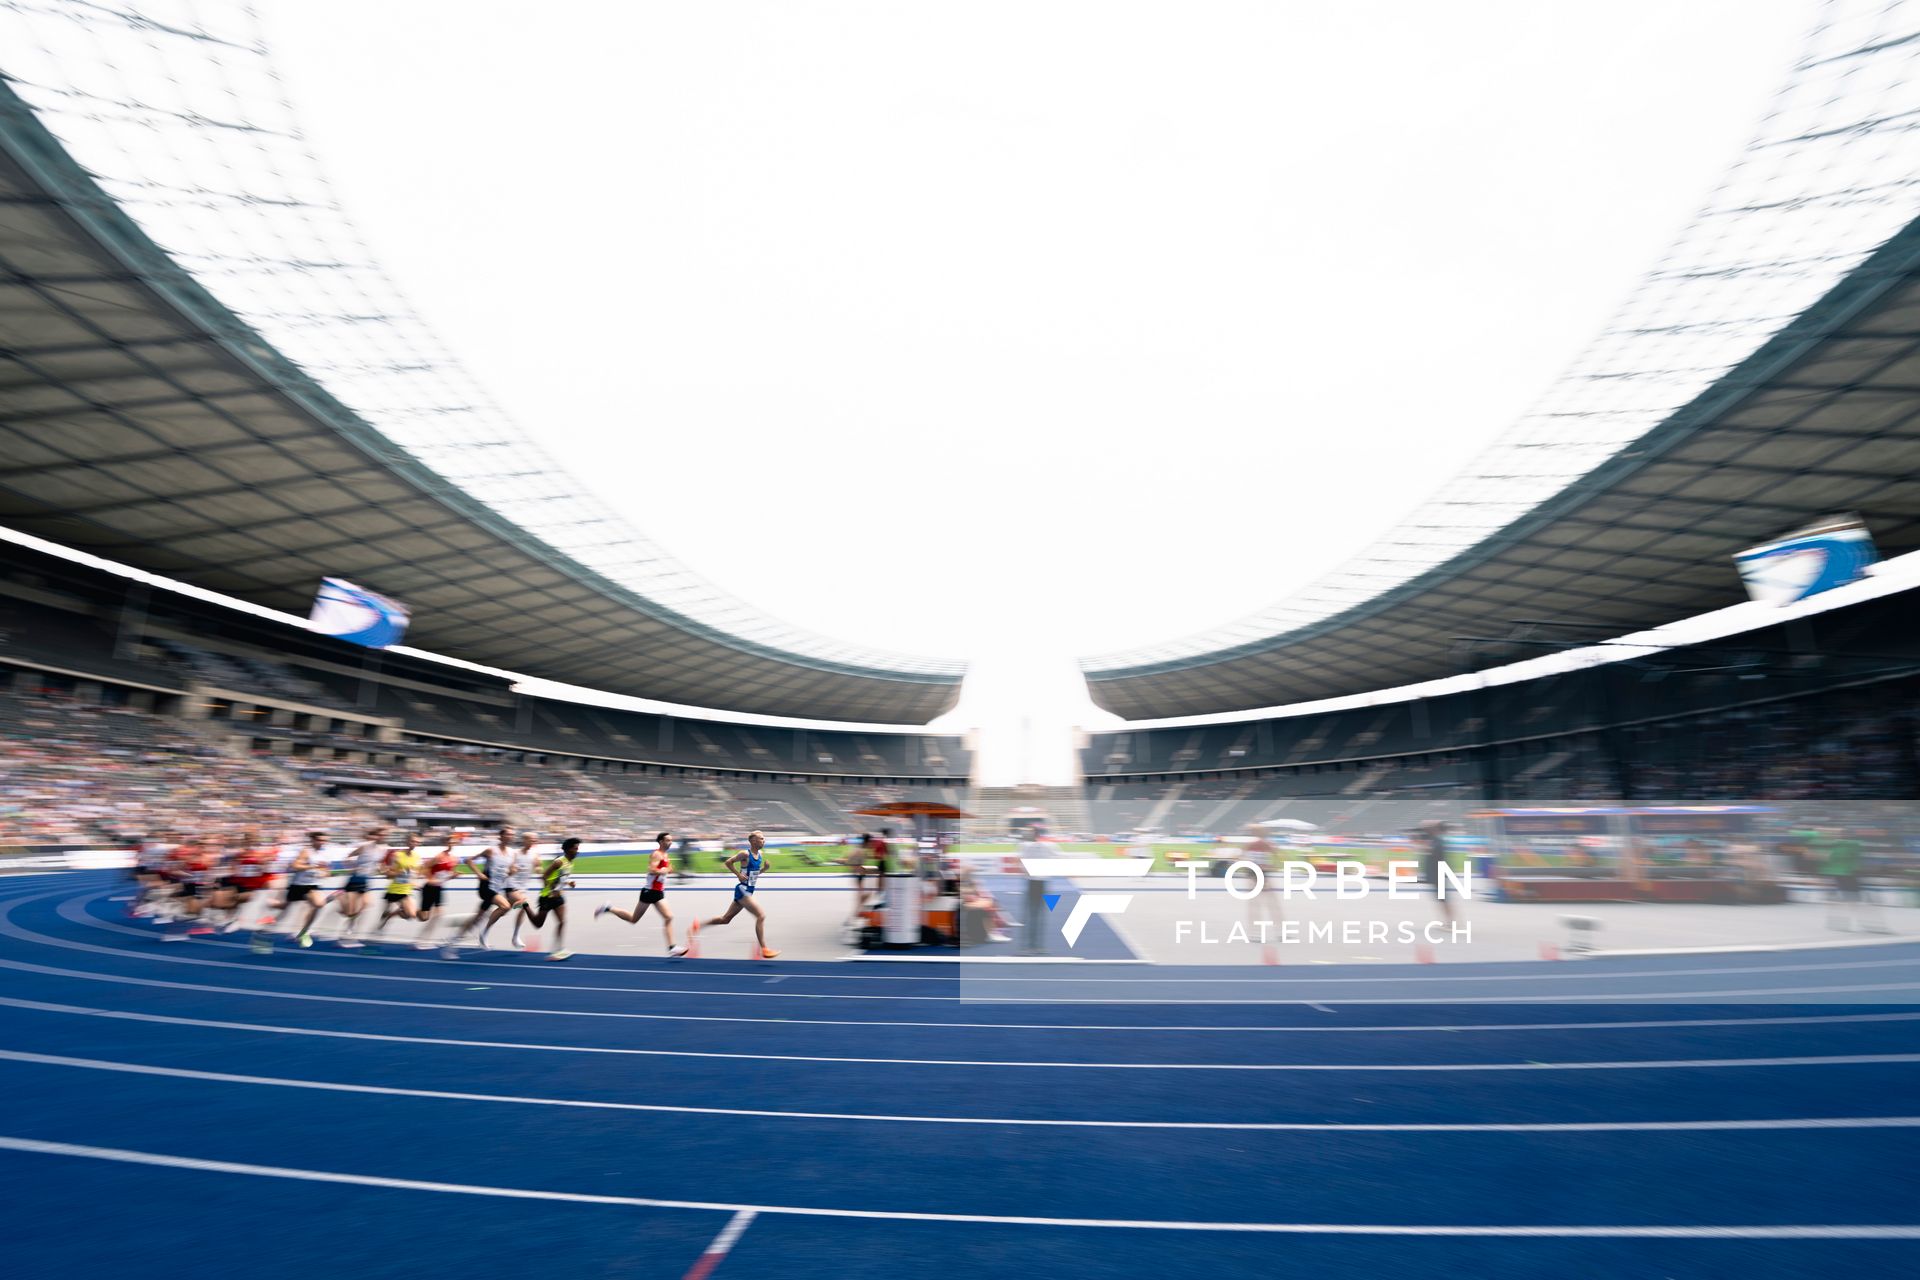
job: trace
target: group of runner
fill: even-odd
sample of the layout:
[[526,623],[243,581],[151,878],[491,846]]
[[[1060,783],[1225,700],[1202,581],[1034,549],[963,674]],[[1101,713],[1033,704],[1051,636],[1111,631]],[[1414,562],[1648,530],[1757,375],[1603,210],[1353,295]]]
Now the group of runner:
[[[141,843],[132,871],[138,886],[131,913],[169,925],[168,940],[248,928],[256,951],[271,951],[277,933],[305,949],[313,945],[315,925],[330,906],[342,921],[333,941],[350,950],[381,939],[396,918],[419,925],[412,946],[452,957],[470,936],[475,947],[489,948],[491,929],[511,915],[511,947],[521,949],[529,927],[537,935],[552,920],[556,939],[548,960],[566,961],[567,897],[581,840],[567,837],[543,864],[535,851],[537,836],[502,825],[484,848],[463,856],[465,833],[451,832],[438,852],[423,852],[418,831],[406,830],[397,846],[388,842],[388,827],[377,823],[337,866],[327,849],[327,833],[314,831],[287,856],[250,831],[233,843],[211,834],[170,844],[163,832]],[[662,923],[669,956],[685,955],[704,922],[690,921],[688,943],[676,941],[673,915],[666,902],[672,833],[659,832],[639,897],[629,911],[602,904],[594,913],[634,924],[652,910]],[[703,925],[725,925],[744,911],[753,917],[759,953],[768,959],[780,954],[766,945],[764,913],[754,897],[766,860],[763,835],[756,830],[724,863],[737,879],[728,909]],[[472,914],[461,915],[446,892],[462,871],[472,876],[477,898]],[[442,918],[454,925],[439,943],[430,937]]]

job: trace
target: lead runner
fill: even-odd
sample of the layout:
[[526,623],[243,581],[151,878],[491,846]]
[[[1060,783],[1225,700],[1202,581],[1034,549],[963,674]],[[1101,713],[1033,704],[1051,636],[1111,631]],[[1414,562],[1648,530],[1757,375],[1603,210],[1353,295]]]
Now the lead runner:
[[[749,833],[747,851],[738,851],[724,860],[724,865],[735,874],[739,881],[734,888],[733,901],[723,914],[705,922],[705,928],[727,924],[744,909],[754,917],[756,939],[761,957],[771,959],[781,954],[766,945],[764,912],[754,898],[758,879],[765,865],[763,832],[756,830]],[[696,918],[689,930],[696,935],[703,926]]]

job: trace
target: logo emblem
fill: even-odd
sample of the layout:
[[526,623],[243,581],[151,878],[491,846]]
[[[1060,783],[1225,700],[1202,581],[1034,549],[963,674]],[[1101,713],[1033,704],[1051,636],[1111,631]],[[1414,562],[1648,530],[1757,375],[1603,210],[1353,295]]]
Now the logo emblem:
[[[1150,857],[1119,858],[1083,857],[1061,857],[1033,858],[1022,857],[1021,862],[1030,877],[1043,880],[1049,877],[1062,877],[1074,879],[1125,879],[1142,877],[1150,871],[1154,860]],[[1062,927],[1062,934],[1069,948],[1074,947],[1092,915],[1123,913],[1132,900],[1133,894],[1083,893],[1075,901]],[[1047,893],[1049,911],[1057,902],[1060,895]]]

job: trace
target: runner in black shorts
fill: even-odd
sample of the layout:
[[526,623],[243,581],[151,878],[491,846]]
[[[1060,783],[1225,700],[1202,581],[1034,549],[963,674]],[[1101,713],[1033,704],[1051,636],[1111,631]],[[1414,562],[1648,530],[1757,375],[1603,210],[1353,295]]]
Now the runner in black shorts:
[[383,911],[375,932],[381,934],[395,917],[417,921],[420,915],[414,903],[414,888],[423,867],[423,859],[418,850],[418,831],[410,829],[403,834],[403,846],[389,849],[380,869],[387,881],[384,897]]
[[135,916],[152,915],[154,903],[168,883],[165,874],[166,863],[171,850],[167,843],[168,833],[156,830],[139,844],[131,872],[139,887],[128,912]]
[[535,931],[541,928],[550,914],[556,921],[555,949],[547,958],[552,961],[565,961],[572,953],[564,949],[564,934],[566,922],[566,904],[563,890],[573,884],[569,878],[580,844],[579,838],[568,838],[562,841],[560,854],[549,860],[542,874],[537,911],[522,903],[516,908]]
[[281,907],[291,927],[292,906],[303,903],[306,909],[304,921],[292,934],[300,947],[310,947],[312,943],[312,927],[324,905],[323,888],[329,869],[324,852],[326,833],[315,831],[309,833],[307,844],[296,853],[289,868],[287,886]]
[[445,887],[459,870],[455,850],[464,837],[464,833],[456,831],[448,834],[446,846],[439,853],[423,864],[423,879],[418,910],[422,924],[429,922],[441,906]]
[[662,831],[656,835],[656,849],[650,860],[649,872],[632,911],[625,911],[603,904],[596,908],[595,918],[610,914],[629,924],[636,924],[650,907],[656,910],[662,921],[669,955],[676,956],[684,954],[684,948],[676,946],[674,938],[673,915],[665,901],[666,881],[673,868],[669,853],[673,838],[670,832]]
[[414,943],[417,949],[430,949],[435,945],[428,939],[435,920],[443,913],[445,889],[460,869],[455,850],[464,837],[464,832],[454,831],[448,834],[446,845],[438,854],[423,860],[421,875],[422,882],[419,896],[418,917],[421,926]]
[[348,877],[342,888],[335,896],[341,903],[340,911],[346,920],[336,943],[343,948],[357,948],[364,945],[352,936],[366,906],[372,881],[388,857],[389,850],[385,843],[386,829],[383,824],[368,828],[363,841],[348,854]]
[[478,926],[478,943],[483,950],[487,947],[487,930],[513,908],[508,896],[513,855],[511,851],[512,829],[504,824],[498,830],[496,842],[474,857],[461,864],[476,877],[480,908],[460,926],[442,949],[443,956],[451,959],[456,953],[457,943]]

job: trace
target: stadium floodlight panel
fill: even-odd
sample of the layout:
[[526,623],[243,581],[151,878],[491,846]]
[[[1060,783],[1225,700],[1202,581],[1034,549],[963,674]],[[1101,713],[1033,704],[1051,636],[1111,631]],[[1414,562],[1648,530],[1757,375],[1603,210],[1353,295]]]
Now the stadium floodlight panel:
[[256,15],[238,0],[132,0],[119,6],[0,0],[0,73],[61,143],[150,238],[248,325],[406,454],[541,541],[615,584],[724,634],[793,656],[879,672],[957,679],[966,665],[957,659],[884,651],[813,633],[769,617],[694,573],[569,477],[495,402],[438,340],[376,263],[336,199],[284,94]]
[[1621,454],[1753,354],[1920,214],[1920,185],[1913,159],[1920,150],[1920,5],[1911,0],[1830,0],[1755,133],[1694,219],[1570,368],[1509,430],[1391,532],[1294,595],[1230,624],[1159,643],[1082,658],[1081,670],[1097,676],[1173,664],[1203,665],[1212,654],[1270,641],[1330,620],[1444,565]]

